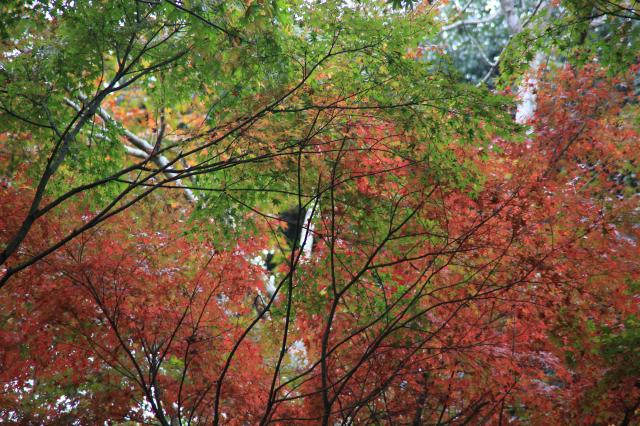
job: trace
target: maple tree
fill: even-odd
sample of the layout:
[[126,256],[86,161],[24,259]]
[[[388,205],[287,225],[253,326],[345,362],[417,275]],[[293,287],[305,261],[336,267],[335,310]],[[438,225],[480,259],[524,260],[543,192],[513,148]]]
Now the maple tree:
[[[599,36],[585,35],[579,1],[552,3],[543,22],[514,34],[491,73],[499,71],[498,90],[464,83],[449,63],[449,53],[426,42],[448,24],[439,13],[451,5],[407,2],[236,2],[166,2],[10,2],[0,7],[2,46],[0,105],[0,421],[27,424],[540,424],[634,424],[640,417],[639,298],[640,268],[637,176],[639,149],[636,59],[622,42],[603,53]],[[598,4],[586,23],[605,17],[605,25],[635,44],[636,10],[618,2]],[[535,105],[526,127],[513,122],[514,87],[535,81]],[[536,48],[552,59],[544,68],[530,66]]]

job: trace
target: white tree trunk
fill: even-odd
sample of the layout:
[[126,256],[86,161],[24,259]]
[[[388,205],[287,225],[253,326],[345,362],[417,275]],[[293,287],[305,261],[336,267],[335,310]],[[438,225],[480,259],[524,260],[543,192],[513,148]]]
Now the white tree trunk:
[[[518,100],[516,112],[516,122],[520,124],[526,124],[533,118],[536,108],[536,93],[538,84],[537,73],[539,68],[546,59],[545,53],[537,52],[534,58],[529,65],[529,69],[517,91],[518,95]],[[510,35],[513,37],[520,33],[523,28],[515,6],[515,0],[500,0],[501,8],[505,18]]]
[[[149,142],[128,130],[123,128],[124,133],[128,141],[135,146],[135,148],[124,145],[126,152],[130,155],[144,159],[149,159],[161,169],[166,177],[174,180],[176,186],[183,189],[185,197],[189,202],[193,203],[197,201],[195,194],[188,188],[184,187],[181,179],[176,179],[177,174],[167,170],[169,166],[170,162],[165,156],[154,153],[154,146]],[[97,107],[96,112],[101,119],[106,123],[108,122],[115,123],[115,120],[110,116],[108,112],[101,107]],[[80,107],[76,103],[66,97],[65,102],[73,108],[79,111]],[[86,100],[86,96],[81,96],[82,100]]]
[[515,8],[515,0],[500,0],[501,8],[504,15],[510,35],[513,36],[521,32],[522,28],[521,23],[519,17]]
[[302,259],[309,259],[311,256],[314,237],[313,234],[315,229],[315,225],[312,221],[314,212],[318,209],[318,200],[317,198],[312,207],[306,210],[302,231],[300,237],[300,244],[302,248]]
[[537,72],[540,66],[546,58],[546,55],[538,51],[535,56],[529,67],[528,74],[524,78],[518,89],[518,96],[519,100],[517,104],[516,115],[515,119],[518,124],[527,124],[534,116],[536,108],[536,94],[538,83]]

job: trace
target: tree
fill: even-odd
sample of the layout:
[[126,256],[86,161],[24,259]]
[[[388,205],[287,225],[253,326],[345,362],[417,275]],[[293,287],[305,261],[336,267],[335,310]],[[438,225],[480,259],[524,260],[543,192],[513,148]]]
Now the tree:
[[[637,106],[630,91],[638,67],[559,62],[538,76],[535,113],[528,134],[509,116],[511,98],[460,81],[443,52],[425,50],[424,40],[456,22],[441,22],[429,3],[399,10],[383,3],[194,3],[189,2],[104,2],[7,4],[0,17],[30,16],[31,20],[2,20],[7,39],[3,63],[0,231],[4,259],[0,292],[0,419],[19,423],[290,424],[504,424],[631,423],[638,418],[640,372],[634,350],[638,339],[637,163]],[[518,78],[523,70],[506,56],[501,79]],[[529,32],[522,31],[509,45],[517,50]]]

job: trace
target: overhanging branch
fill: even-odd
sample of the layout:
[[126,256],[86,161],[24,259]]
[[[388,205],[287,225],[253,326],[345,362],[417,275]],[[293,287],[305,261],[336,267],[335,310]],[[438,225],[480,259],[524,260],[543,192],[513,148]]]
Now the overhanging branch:
[[[161,169],[165,169],[164,173],[167,178],[175,180],[176,186],[183,188],[186,199],[193,204],[197,199],[191,189],[184,187],[180,179],[175,179],[179,176],[178,173],[165,170],[169,167],[170,162],[165,156],[154,153],[154,146],[146,140],[142,138],[120,125],[119,126],[122,130],[125,137],[135,147],[124,145],[127,154],[146,160],[150,160]],[[105,109],[99,106],[96,110],[97,115],[106,123],[110,123],[114,125],[118,124]],[[66,97],[65,102],[76,110],[80,110],[80,106]]]

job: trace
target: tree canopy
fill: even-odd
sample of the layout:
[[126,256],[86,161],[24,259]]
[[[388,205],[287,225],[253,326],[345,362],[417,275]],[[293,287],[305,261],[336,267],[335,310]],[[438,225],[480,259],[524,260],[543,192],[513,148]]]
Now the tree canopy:
[[460,1],[137,0],[9,1],[0,4],[0,422],[24,424],[299,425],[405,424],[630,425],[640,422],[640,218],[638,185],[640,112],[639,12],[634,1],[539,0]]

